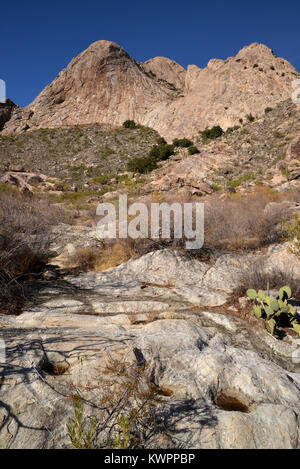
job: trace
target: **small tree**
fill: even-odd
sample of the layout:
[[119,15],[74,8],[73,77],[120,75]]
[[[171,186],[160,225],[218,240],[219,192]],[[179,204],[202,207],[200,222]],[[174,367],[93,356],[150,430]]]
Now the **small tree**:
[[195,146],[190,146],[188,149],[189,154],[191,155],[199,153],[199,151],[197,147]]
[[178,147],[187,148],[193,145],[193,142],[190,140],[186,138],[181,138],[183,139],[174,139],[173,142],[174,147]]
[[223,129],[219,126],[213,126],[215,127],[205,129],[205,130],[201,132],[202,138],[205,140],[215,139],[218,138],[224,134],[224,133]]
[[132,120],[127,120],[123,123],[123,127],[129,129],[135,129],[137,127],[136,123]]

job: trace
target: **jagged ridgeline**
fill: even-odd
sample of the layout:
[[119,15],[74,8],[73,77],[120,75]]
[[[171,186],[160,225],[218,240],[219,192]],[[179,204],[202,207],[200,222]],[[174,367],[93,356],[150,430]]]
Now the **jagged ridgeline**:
[[273,107],[278,103],[290,97],[292,92],[292,81],[299,76],[294,67],[284,59],[276,57],[270,49],[264,45],[255,43],[242,49],[237,55],[226,60],[212,59],[205,68],[201,69],[195,65],[188,66],[187,70],[168,58],[158,57],[139,64],[121,47],[110,41],[98,41],[73,59],[67,67],[59,73],[55,80],[44,89],[31,104],[24,109],[16,106],[11,110],[6,111],[2,121],[4,135],[38,128],[59,127],[78,124],[103,123],[118,125],[129,119],[156,130],[170,142],[173,138],[192,137],[200,130],[219,125],[225,130],[238,124],[240,119],[244,119],[248,116],[262,115],[267,107]]

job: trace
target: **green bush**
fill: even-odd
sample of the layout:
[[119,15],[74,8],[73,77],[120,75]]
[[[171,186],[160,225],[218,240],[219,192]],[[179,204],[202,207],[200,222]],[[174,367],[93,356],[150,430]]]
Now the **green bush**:
[[236,125],[237,126],[229,127],[227,128],[226,133],[231,133],[235,131],[236,130],[240,129],[240,126]]
[[159,137],[157,140],[157,144],[159,145],[163,144],[167,144],[166,140],[162,137]]
[[224,134],[224,132],[220,126],[213,126],[215,127],[205,129],[204,131],[200,132],[203,139],[206,140],[214,139],[218,138]]
[[273,109],[271,107],[267,107],[266,106],[265,111],[266,114],[272,111]]
[[255,119],[253,115],[251,113],[247,115],[247,118],[248,122],[254,122]]
[[167,160],[170,156],[174,154],[174,149],[173,145],[163,144],[156,145],[153,146],[146,157],[136,158],[130,160],[127,166],[127,170],[129,171],[141,173],[148,173],[157,168],[157,162]]
[[148,154],[148,157],[152,158],[156,161],[162,161],[167,159],[172,155],[174,154],[174,149],[173,145],[163,144],[159,144],[161,145],[154,145],[151,149]]
[[158,161],[162,161],[167,160],[170,156],[174,154],[174,147],[171,145],[160,145],[159,148],[159,157]]
[[174,139],[173,142],[174,147],[178,147],[187,148],[193,145],[193,142],[186,138],[181,138],[183,139]]
[[127,166],[127,170],[131,172],[135,172],[139,173],[144,174],[148,173],[157,168],[157,164],[155,159],[149,156],[144,157],[140,158],[135,158],[128,162]]
[[97,183],[103,184],[107,184],[110,178],[108,177],[110,176],[99,174],[101,175],[96,176],[92,178],[92,182]]
[[274,138],[283,138],[284,136],[285,135],[278,130],[275,130],[273,133]]
[[123,127],[129,129],[135,129],[137,127],[136,123],[132,120],[127,120],[123,123]]
[[232,181],[231,180],[230,187],[234,189],[240,186],[242,182],[243,182],[241,177],[237,179],[236,179]]
[[160,156],[160,145],[154,145],[150,150],[148,154],[148,157],[152,158],[157,161],[158,161]]
[[[156,408],[162,406],[164,396],[169,396],[173,394],[170,389],[158,386],[152,382],[151,376],[146,368],[133,363],[111,357],[111,361],[104,368],[99,392],[94,394],[95,403],[78,394],[71,394],[67,397],[74,402],[74,418],[69,418],[66,429],[71,448],[78,449],[136,449],[143,448],[144,443],[148,440],[149,436],[153,435],[157,428]],[[92,415],[85,413],[88,408],[94,409]]]
[[199,153],[199,149],[195,146],[190,146],[188,149],[188,153],[191,155]]

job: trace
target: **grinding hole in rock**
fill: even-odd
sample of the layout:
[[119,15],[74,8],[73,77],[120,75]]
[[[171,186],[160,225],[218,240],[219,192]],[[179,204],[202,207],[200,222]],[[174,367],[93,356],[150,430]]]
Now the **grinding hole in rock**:
[[55,375],[63,375],[69,368],[69,364],[66,362],[62,362],[64,361],[54,363],[47,360],[46,360],[42,363],[41,370],[42,371],[48,374]]
[[244,403],[239,399],[235,397],[231,396],[227,394],[221,393],[221,394],[217,396],[215,400],[215,404],[221,409],[227,411],[236,411],[244,413],[249,413],[252,411],[251,410],[248,405]]

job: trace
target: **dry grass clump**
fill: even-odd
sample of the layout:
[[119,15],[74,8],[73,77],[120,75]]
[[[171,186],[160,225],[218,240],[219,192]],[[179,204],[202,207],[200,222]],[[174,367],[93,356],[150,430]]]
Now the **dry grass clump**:
[[86,247],[82,247],[84,248],[78,248],[74,253],[69,256],[68,261],[68,266],[78,266],[80,270],[84,271],[93,270],[94,270],[95,263],[97,259],[100,254],[100,251],[94,248]]
[[284,200],[288,200],[293,202],[300,203],[300,185],[299,187],[295,187],[284,192],[280,194],[280,198]]
[[109,269],[109,268],[117,266],[127,261],[132,258],[135,254],[132,243],[128,240],[117,240],[114,244],[103,249],[95,264],[95,271],[101,271]]
[[128,317],[132,325],[145,324],[147,324],[155,321],[159,319],[159,314],[155,312],[147,312],[149,313],[138,315],[140,314],[132,313],[131,313]]
[[92,270],[99,271],[103,271],[113,267],[115,267],[131,259],[144,253],[147,245],[147,240],[118,239],[112,244],[108,244],[98,248],[94,248],[86,247],[77,249],[73,255],[69,257],[69,265],[77,266],[84,271]]

